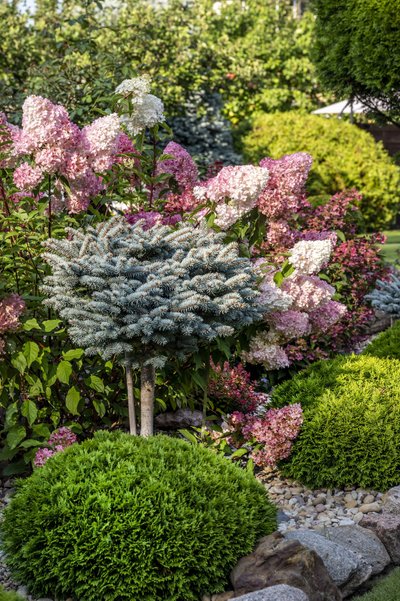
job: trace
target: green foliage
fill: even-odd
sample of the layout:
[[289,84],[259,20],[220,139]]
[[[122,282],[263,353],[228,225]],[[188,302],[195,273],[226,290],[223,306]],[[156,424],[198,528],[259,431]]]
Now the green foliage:
[[85,601],[133,599],[176,601],[197,601],[204,592],[221,592],[227,584],[229,572],[240,557],[250,552],[259,537],[273,531],[276,526],[274,509],[266,497],[265,489],[252,475],[206,449],[180,440],[162,436],[145,439],[124,434],[99,432],[94,438],[56,455],[23,482],[6,510],[2,531],[4,545],[13,574],[39,596],[73,597]]
[[384,490],[397,484],[400,465],[400,360],[386,359],[369,356],[347,356],[328,361],[320,361],[301,372],[291,380],[276,387],[272,396],[274,406],[282,406],[288,403],[301,402],[304,414],[304,422],[299,436],[293,446],[291,457],[283,467],[284,474],[315,488],[354,485]]
[[53,429],[66,424],[77,434],[87,434],[100,425],[109,426],[124,422],[127,414],[122,369],[111,361],[105,363],[98,358],[90,359],[84,356],[83,349],[72,347],[61,321],[56,319],[39,322],[34,318],[26,321],[21,332],[7,337],[7,352],[0,362],[0,420],[2,424],[0,431],[0,461],[8,462],[3,471],[4,475],[28,471],[38,447],[44,445]]
[[15,592],[13,591],[6,591],[0,584],[0,601],[23,601],[23,598]]
[[339,119],[289,112],[275,115],[261,114],[256,117],[252,130],[243,140],[243,151],[248,160],[255,162],[266,156],[278,158],[285,154],[303,151],[310,153],[314,161],[307,184],[308,193],[318,201],[345,189],[356,188],[363,196],[360,207],[367,230],[373,231],[391,223],[397,212],[400,199],[400,171],[384,149],[381,143],[376,143],[371,135],[354,125]]
[[169,117],[180,113],[185,102],[198,92],[222,94],[225,104],[225,116],[236,125],[257,109],[269,111],[286,110],[295,107],[308,110],[317,103],[319,90],[310,56],[314,18],[309,12],[301,19],[294,19],[291,0],[263,0],[222,2],[221,11],[214,10],[214,0],[151,2],[147,0],[127,0],[119,4],[73,0],[60,3],[43,1],[36,2],[39,11],[29,19],[7,3],[1,6],[0,32],[1,36],[0,81],[5,83],[0,92],[0,106],[12,111],[17,121],[21,94],[37,93],[62,103],[67,107],[75,121],[88,121],[97,115],[96,110],[107,108],[107,98],[122,79],[133,76],[137,72],[149,74],[155,82],[154,93],[164,100]]
[[364,350],[362,354],[377,357],[395,359],[400,359],[400,321],[396,321],[394,325],[383,332],[373,339]]
[[317,69],[322,83],[339,97],[356,97],[364,102],[379,114],[383,110],[388,109],[389,116],[398,121],[400,102],[398,91],[400,87],[400,53],[398,41],[398,35],[400,27],[400,12],[397,0],[313,0],[313,5],[317,16],[315,32],[315,54]]
[[353,597],[353,601],[398,601],[399,596],[400,578],[400,568],[396,568],[388,574],[376,580],[372,589],[364,595]]

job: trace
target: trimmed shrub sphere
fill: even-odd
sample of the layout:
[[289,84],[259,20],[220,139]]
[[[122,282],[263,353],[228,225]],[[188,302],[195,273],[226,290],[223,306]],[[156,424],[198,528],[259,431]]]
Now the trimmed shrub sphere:
[[256,117],[252,129],[243,140],[243,152],[247,160],[258,163],[265,155],[276,159],[286,154],[302,151],[310,153],[313,158],[313,164],[306,187],[311,197],[326,197],[346,189],[356,188],[363,196],[360,207],[367,230],[373,231],[391,223],[397,213],[400,200],[400,170],[380,143],[376,142],[371,134],[350,123],[339,119],[313,115],[306,115],[294,112],[261,114]]
[[227,584],[229,573],[239,558],[252,551],[258,538],[275,530],[276,510],[268,500],[263,486],[252,475],[207,449],[178,439],[162,436],[145,439],[124,434],[99,432],[94,438],[57,454],[22,483],[5,512],[2,534],[10,568],[16,577],[38,596],[85,601],[198,601],[204,593],[221,592]]
[[371,342],[364,350],[362,354],[372,356],[396,359],[400,359],[400,321],[397,321],[393,326],[381,333],[375,338]]
[[272,403],[276,406],[300,402],[303,408],[304,422],[300,433],[294,444],[291,456],[282,466],[284,474],[296,479],[313,488],[357,485],[383,491],[399,483],[400,465],[400,360],[355,355],[327,361],[320,361],[301,372],[292,379],[276,387],[272,396]]

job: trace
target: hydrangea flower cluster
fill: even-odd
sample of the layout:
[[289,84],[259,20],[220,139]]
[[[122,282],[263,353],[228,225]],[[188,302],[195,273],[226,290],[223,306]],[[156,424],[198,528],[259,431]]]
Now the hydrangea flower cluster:
[[128,132],[134,135],[141,133],[147,127],[153,127],[159,123],[165,121],[163,102],[157,97],[149,93],[150,91],[150,80],[144,76],[141,77],[125,80],[116,88],[115,93],[125,99],[129,99],[129,112],[122,114],[121,121],[125,126]]
[[58,452],[63,451],[68,447],[77,442],[77,436],[67,427],[62,427],[53,432],[49,438],[48,443],[48,447],[39,448],[35,456],[34,463],[34,467],[42,467],[52,455]]
[[228,419],[226,425],[226,431],[230,432],[229,442],[238,448],[244,444],[250,444],[252,448],[251,457],[256,465],[263,467],[275,467],[281,461],[287,458],[290,454],[293,442],[299,433],[303,420],[301,404],[294,404],[278,409],[269,409],[263,415],[247,414],[240,412],[233,413]]
[[[82,129],[72,123],[65,108],[39,96],[28,96],[23,105],[22,129],[6,123],[12,141],[11,158],[19,163],[14,172],[14,183],[24,194],[28,194],[48,176],[55,176],[55,184],[52,192],[59,201],[54,206],[61,206],[60,201],[64,201],[69,212],[76,213],[86,209],[92,196],[97,195],[104,187],[102,179],[98,174],[110,168],[117,159],[121,150],[127,151],[127,140],[121,132],[119,118],[116,113],[102,117]],[[65,177],[69,184],[68,194],[62,182]],[[133,147],[130,143],[129,151],[133,151]]]
[[[249,363],[262,364],[266,369],[273,370],[289,367],[291,361],[283,346],[290,341],[325,331],[343,317],[347,311],[346,306],[331,299],[335,293],[335,288],[314,274],[320,271],[321,267],[329,261],[332,250],[332,241],[328,239],[302,242],[297,243],[290,253],[289,262],[295,267],[295,271],[283,281],[279,288],[274,282],[272,269],[267,271],[260,285],[261,299],[269,303],[270,311],[265,315],[266,331],[261,331],[250,340],[249,350],[242,353],[242,359]],[[262,272],[263,261],[259,260],[255,262],[258,270]],[[280,307],[276,304],[276,299],[285,301]]]
[[268,403],[268,396],[264,393],[256,391],[257,382],[251,380],[250,374],[245,370],[244,366],[240,363],[232,367],[229,362],[225,362],[222,367],[211,362],[213,372],[209,382],[209,387],[208,392],[210,397],[222,401],[227,401],[229,405],[246,412],[254,412],[259,406]]
[[[16,331],[20,325],[19,319],[21,315],[25,310],[26,306],[22,298],[16,294],[11,294],[11,295],[0,300],[0,335],[10,332]],[[0,336],[0,355],[4,353],[5,343],[4,339]]]
[[227,229],[257,205],[258,198],[265,187],[269,178],[269,172],[267,168],[248,165],[236,166],[223,167],[215,177],[195,187],[193,191],[196,198],[200,201],[204,201],[208,200],[216,204],[216,218],[215,223],[223,230]]
[[333,241],[329,238],[325,239],[319,240],[302,240],[296,243],[292,249],[289,261],[298,271],[308,275],[316,274],[320,272],[322,268],[326,266],[329,261],[333,248]]

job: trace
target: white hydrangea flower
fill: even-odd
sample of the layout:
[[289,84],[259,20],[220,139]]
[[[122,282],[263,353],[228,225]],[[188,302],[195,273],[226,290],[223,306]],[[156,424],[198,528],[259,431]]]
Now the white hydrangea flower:
[[121,84],[119,84],[115,90],[116,94],[126,97],[132,97],[132,102],[140,104],[143,102],[143,98],[150,92],[150,79],[146,76],[141,76],[136,78],[124,80]]
[[146,94],[142,99],[142,103],[134,105],[134,111],[130,114],[125,114],[121,116],[121,121],[132,135],[137,135],[147,127],[152,127],[161,122],[165,121],[163,102],[157,97],[151,94]]
[[333,242],[329,239],[324,240],[302,241],[295,244],[291,251],[291,256],[288,261],[300,272],[308,275],[317,274],[325,264],[329,261],[333,248]]

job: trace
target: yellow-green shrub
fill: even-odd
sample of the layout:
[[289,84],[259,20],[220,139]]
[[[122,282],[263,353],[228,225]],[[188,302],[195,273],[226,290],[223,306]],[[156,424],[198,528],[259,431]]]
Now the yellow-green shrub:
[[400,360],[353,355],[319,362],[302,371],[292,379],[274,388],[272,399],[275,406],[300,402],[303,409],[304,422],[299,436],[293,446],[291,457],[283,466],[284,473],[314,488],[354,485],[382,490],[399,483],[400,467]]

